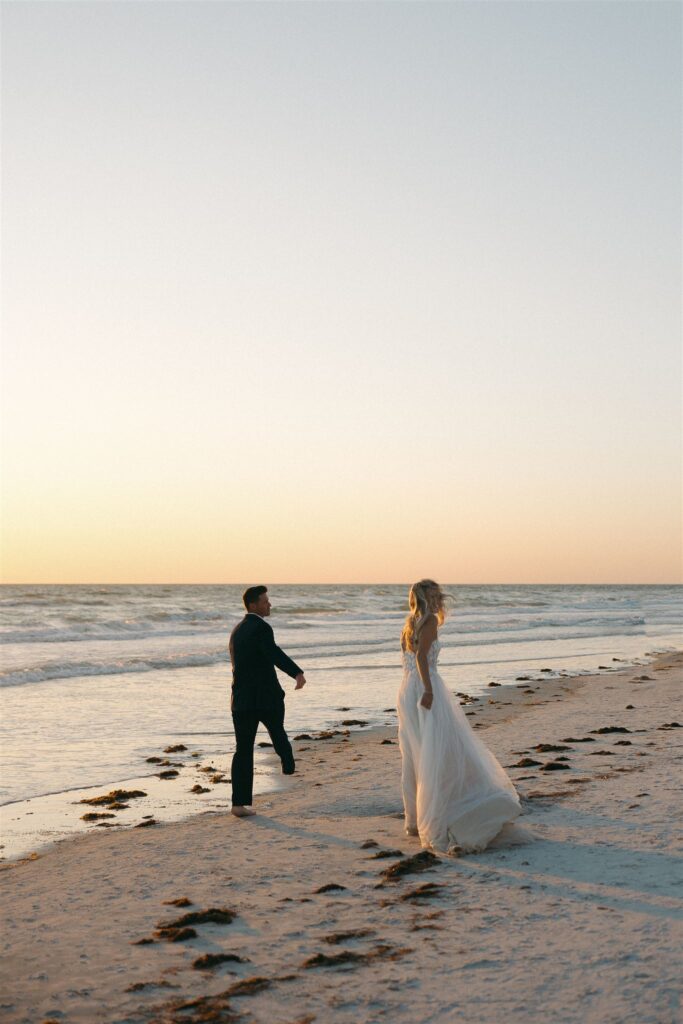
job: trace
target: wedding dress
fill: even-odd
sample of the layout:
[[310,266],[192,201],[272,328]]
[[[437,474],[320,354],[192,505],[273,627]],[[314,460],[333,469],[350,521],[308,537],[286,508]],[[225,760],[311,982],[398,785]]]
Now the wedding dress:
[[398,697],[399,741],[402,757],[402,782],[406,827],[409,834],[418,834],[423,847],[445,852],[471,852],[483,850],[498,834],[504,826],[520,814],[519,798],[503,768],[473,731],[457,699],[450,693],[438,672],[437,664],[441,643],[435,639],[428,652],[428,663],[433,692],[432,709],[421,707],[420,701],[425,691],[417,667],[415,652],[403,650],[404,674]]

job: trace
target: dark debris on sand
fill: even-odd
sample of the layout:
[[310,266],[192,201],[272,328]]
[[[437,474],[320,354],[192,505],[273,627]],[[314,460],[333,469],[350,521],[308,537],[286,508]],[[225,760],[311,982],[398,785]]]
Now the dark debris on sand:
[[269,988],[272,984],[271,979],[258,976],[254,976],[236,982],[226,990],[226,995],[231,996],[239,996],[252,995]]
[[143,991],[149,988],[161,988],[176,989],[180,987],[164,979],[154,981],[133,983],[126,988],[124,992],[136,992]]
[[334,883],[329,883],[322,886],[315,890],[314,889],[314,894],[323,894],[328,892],[339,891],[346,891],[347,887],[340,884]]
[[404,859],[382,871],[383,878],[387,881],[394,881],[406,875],[421,872],[429,869],[442,862],[431,851],[424,850],[412,856]]
[[318,953],[310,957],[302,964],[303,968],[333,967],[351,964],[358,966],[370,963],[376,960],[397,960],[413,951],[405,947],[400,948],[389,945],[379,945],[366,952],[347,950],[337,954]]
[[164,940],[170,942],[180,942],[189,940],[197,937],[197,933],[195,929],[191,927],[160,926],[154,933],[154,940]]
[[227,954],[221,953],[213,954],[209,953],[195,959],[192,965],[193,969],[198,970],[210,970],[217,966],[227,963],[244,963],[248,962],[248,958],[242,957],[236,954]]
[[[143,945],[156,941],[181,942],[198,937],[194,925],[212,924],[229,925],[237,916],[236,912],[225,908],[210,908],[203,911],[191,911],[172,921],[158,922],[152,938],[145,938],[133,943],[135,945]],[[188,904],[171,902],[175,905],[186,905]]]
[[436,883],[424,883],[424,884],[404,893],[398,898],[402,901],[406,901],[410,902],[418,900],[430,899],[443,894],[444,886]]
[[176,920],[159,925],[158,928],[169,927],[175,928],[193,925],[206,924],[230,925],[238,915],[236,912],[227,908],[210,908],[206,910],[191,911]]
[[131,790],[115,789],[106,794],[96,797],[84,798],[77,802],[95,806],[105,805],[120,804],[128,800],[147,796],[146,792],[139,790]]
[[626,727],[614,726],[606,726],[594,730],[590,730],[592,734],[597,735],[609,734],[614,733],[629,733],[632,731]]
[[155,1015],[153,1018],[154,1024],[227,1024],[244,1020],[243,1015],[233,1010],[230,1005],[230,997],[229,990],[215,995],[204,996],[191,1000],[176,1000],[152,1008]]

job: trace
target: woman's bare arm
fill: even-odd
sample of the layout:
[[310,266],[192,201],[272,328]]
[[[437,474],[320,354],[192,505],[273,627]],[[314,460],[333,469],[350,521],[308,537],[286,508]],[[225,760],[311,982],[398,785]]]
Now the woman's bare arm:
[[416,661],[418,669],[425,691],[421,699],[420,704],[427,709],[431,708],[433,700],[432,686],[428,662],[428,652],[437,637],[438,625],[436,616],[430,613],[425,619],[420,631],[416,655]]

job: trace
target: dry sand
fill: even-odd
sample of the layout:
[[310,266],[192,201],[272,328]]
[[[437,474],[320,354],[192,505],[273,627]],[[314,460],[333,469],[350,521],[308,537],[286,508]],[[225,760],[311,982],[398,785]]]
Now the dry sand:
[[[2,866],[4,976],[0,1008],[3,1020],[14,1022],[157,1022],[249,1020],[276,1024],[380,1022],[623,1022],[667,1024],[681,1019],[676,971],[680,956],[683,874],[674,818],[680,788],[683,729],[664,726],[682,721],[683,654],[675,654],[648,665],[593,677],[491,689],[470,719],[506,767],[527,756],[541,763],[566,756],[568,769],[509,768],[525,801],[523,823],[535,832],[535,842],[457,859],[442,858],[428,870],[392,881],[381,876],[400,857],[376,858],[379,849],[418,854],[419,842],[403,834],[399,782],[400,759],[394,727],[296,743],[299,769],[280,792],[259,798],[257,817],[240,821],[226,813],[208,813],[184,822],[98,833],[65,841],[38,858]],[[232,923],[187,923],[197,936],[135,944],[184,914],[214,908],[234,911]],[[537,743],[556,744],[570,737],[594,742],[566,742],[567,751],[535,752]],[[211,966],[195,963],[206,954],[240,957]],[[181,897],[192,902],[184,908],[164,905]],[[629,732],[594,733],[603,727],[621,727]],[[343,958],[325,966],[319,955]]]

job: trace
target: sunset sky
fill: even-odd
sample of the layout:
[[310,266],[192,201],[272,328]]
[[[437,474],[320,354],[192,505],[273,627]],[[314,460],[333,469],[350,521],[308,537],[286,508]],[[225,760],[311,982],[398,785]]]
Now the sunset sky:
[[427,574],[452,582],[676,582],[681,580],[681,6],[665,2],[345,3],[99,2],[3,4],[3,578],[5,582],[402,582]]

